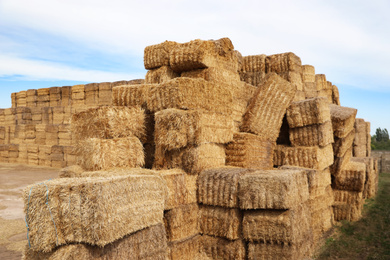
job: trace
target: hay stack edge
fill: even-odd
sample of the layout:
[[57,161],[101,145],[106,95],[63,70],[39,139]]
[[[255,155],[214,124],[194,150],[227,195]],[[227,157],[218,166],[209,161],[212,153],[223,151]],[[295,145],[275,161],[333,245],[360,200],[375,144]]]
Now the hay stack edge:
[[339,91],[323,74],[316,74],[313,65],[302,65],[300,58],[293,53],[242,56],[227,37],[217,40],[196,40],[185,43],[166,42],[146,47],[144,53],[145,79],[27,90],[12,94],[12,108],[0,110],[0,161],[62,168],[59,178],[28,186],[24,192],[25,211],[28,237],[23,259],[303,259],[311,257],[338,220],[359,221],[365,199],[376,196],[378,181],[377,161],[370,156],[370,123],[356,117],[357,109],[340,106]]

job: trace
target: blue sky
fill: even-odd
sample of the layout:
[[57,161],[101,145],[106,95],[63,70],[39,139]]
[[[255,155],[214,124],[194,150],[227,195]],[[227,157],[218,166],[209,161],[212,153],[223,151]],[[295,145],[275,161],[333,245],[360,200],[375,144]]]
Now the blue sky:
[[314,65],[317,73],[326,74],[328,80],[339,87],[341,105],[358,108],[358,117],[371,121],[373,134],[377,127],[390,129],[390,76],[389,72],[390,64],[390,0],[354,1],[350,0],[336,1],[332,0],[228,1],[137,1],[115,0],[108,1],[96,0],[0,0],[0,107],[11,107],[10,94],[21,90],[95,82],[126,80],[143,78],[146,72],[143,66],[143,51],[146,46],[169,40],[184,42],[194,39],[214,39],[229,37],[237,49],[244,55],[281,53],[291,51],[301,57],[302,63]]

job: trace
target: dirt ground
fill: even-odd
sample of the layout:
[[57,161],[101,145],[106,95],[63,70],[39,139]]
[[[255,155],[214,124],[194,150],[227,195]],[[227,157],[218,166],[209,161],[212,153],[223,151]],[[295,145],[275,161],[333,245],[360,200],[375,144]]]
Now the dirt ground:
[[58,177],[59,169],[55,168],[17,164],[0,163],[0,259],[8,260],[21,259],[23,250],[27,243],[27,236],[23,210],[24,205],[22,197],[22,193],[25,187],[31,184],[38,183],[50,179]]

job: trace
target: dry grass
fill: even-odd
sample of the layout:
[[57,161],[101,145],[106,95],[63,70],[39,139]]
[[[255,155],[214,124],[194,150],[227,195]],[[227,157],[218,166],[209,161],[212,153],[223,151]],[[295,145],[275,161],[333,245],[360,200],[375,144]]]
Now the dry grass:
[[169,61],[170,53],[175,46],[179,44],[178,43],[171,41],[166,41],[164,42],[159,44],[148,46],[144,49],[144,66],[146,70],[155,69],[163,66],[167,66],[169,65]]
[[307,100],[293,102],[287,109],[287,118],[290,128],[301,127],[316,124],[322,124],[330,120],[330,112],[329,105],[326,99],[327,98],[319,97],[318,98],[306,99]]
[[323,147],[334,142],[334,139],[331,120],[321,124],[310,125],[302,127],[290,128],[289,133],[290,141],[293,146],[318,146]]

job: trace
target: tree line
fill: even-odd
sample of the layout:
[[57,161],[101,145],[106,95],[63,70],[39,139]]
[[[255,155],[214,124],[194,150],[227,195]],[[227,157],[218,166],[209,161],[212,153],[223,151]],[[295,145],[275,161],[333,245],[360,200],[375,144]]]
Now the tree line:
[[375,133],[376,134],[371,137],[371,149],[374,150],[390,150],[390,143],[388,130],[386,128],[382,129],[381,128],[377,128]]

